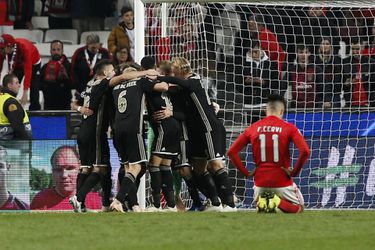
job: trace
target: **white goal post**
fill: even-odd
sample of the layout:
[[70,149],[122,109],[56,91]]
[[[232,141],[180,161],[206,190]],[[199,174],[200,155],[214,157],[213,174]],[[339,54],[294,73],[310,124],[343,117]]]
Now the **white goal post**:
[[[305,137],[312,151],[311,158],[295,181],[301,188],[307,208],[375,208],[375,129],[375,62],[375,3],[371,1],[224,1],[185,2],[169,1],[135,0],[136,62],[144,55],[154,55],[158,61],[176,56],[184,56],[190,60],[196,72],[201,75],[209,96],[222,106],[219,116],[223,121],[227,130],[227,143],[228,147],[247,126],[264,115],[262,111],[266,95],[274,91],[284,94],[288,101],[288,108],[285,119],[297,125]],[[236,195],[242,202],[244,207],[253,207],[252,190],[252,181],[246,179],[227,161],[228,169]],[[254,168],[249,148],[241,155],[249,168]],[[292,147],[291,152],[294,163],[299,153]],[[147,187],[141,199],[147,200]],[[188,193],[182,194],[188,201]]]

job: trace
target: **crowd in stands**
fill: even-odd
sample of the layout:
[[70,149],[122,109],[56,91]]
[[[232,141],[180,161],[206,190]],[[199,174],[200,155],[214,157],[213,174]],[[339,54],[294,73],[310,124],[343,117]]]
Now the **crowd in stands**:
[[[227,63],[229,59],[217,56],[218,48],[216,30],[219,26],[216,21],[225,11],[235,13],[239,20],[239,27],[233,34],[233,67],[227,67],[222,71],[233,71],[236,94],[244,96],[243,103],[253,105],[263,104],[270,93],[277,92],[288,97],[290,108],[322,108],[327,109],[345,107],[375,107],[375,65],[373,59],[375,52],[375,28],[374,19],[375,9],[359,9],[311,7],[279,7],[226,4],[175,4],[169,16],[167,36],[162,36],[160,13],[160,5],[155,4],[146,8],[146,33],[147,54],[155,55],[157,61],[170,60],[172,56],[182,56],[192,61],[193,67],[197,60],[191,59],[203,57],[208,63],[207,73],[203,76],[211,80],[219,77],[217,65],[222,62]],[[26,103],[27,94],[30,94],[30,110],[40,110],[39,89],[43,92],[44,102],[42,107],[46,110],[62,110],[69,109],[72,88],[79,95],[93,75],[92,69],[101,59],[112,59],[117,69],[121,72],[121,67],[134,60],[134,14],[130,4],[126,1],[106,0],[59,0],[41,0],[41,10],[35,10],[38,1],[12,1],[0,0],[0,34],[4,34],[0,40],[0,45],[3,52],[0,56],[0,66],[3,75],[11,72],[24,79],[24,91],[20,102]],[[9,36],[16,29],[33,29],[32,18],[36,12],[48,16],[48,29],[76,29],[79,38],[83,32],[91,31],[72,55],[68,56],[64,54],[65,40],[57,39],[50,42],[50,58],[42,60],[35,45],[25,39]],[[94,31],[105,31],[104,20],[113,16],[117,22],[108,31],[106,39],[101,38]],[[126,7],[118,8],[119,4]]]

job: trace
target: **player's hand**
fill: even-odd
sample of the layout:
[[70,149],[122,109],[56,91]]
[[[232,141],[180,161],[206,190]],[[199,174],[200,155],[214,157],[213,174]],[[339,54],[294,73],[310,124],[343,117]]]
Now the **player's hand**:
[[28,100],[28,90],[24,90],[23,93],[22,98],[21,96],[20,102],[22,106],[26,105]]
[[215,114],[216,114],[220,111],[220,107],[219,104],[215,103],[217,102],[212,102],[212,105],[214,109]]
[[291,175],[292,169],[290,168],[281,167],[282,170],[286,173],[289,178],[291,177]]
[[148,69],[150,70],[146,70],[146,75],[149,76],[158,76],[161,74],[159,72],[153,69]]
[[82,107],[81,111],[79,112],[82,114],[88,116],[95,114],[94,113],[92,110],[87,107]]
[[153,118],[157,121],[159,121],[167,118],[173,116],[173,112],[172,110],[165,107],[162,107],[162,110],[157,111],[153,113]]
[[245,78],[245,83],[247,84],[251,84],[253,80],[253,77],[251,76],[249,76]]
[[323,107],[324,109],[328,109],[332,108],[332,106],[331,102],[324,102]]
[[151,75],[146,75],[147,78],[153,81],[157,80],[157,76]]
[[78,106],[77,102],[75,101],[73,101],[73,103],[72,101],[70,105],[71,109],[72,110],[77,110]]

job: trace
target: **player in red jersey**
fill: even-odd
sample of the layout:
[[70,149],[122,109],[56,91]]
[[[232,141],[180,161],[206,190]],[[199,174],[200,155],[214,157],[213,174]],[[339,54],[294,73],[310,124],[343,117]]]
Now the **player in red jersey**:
[[[296,126],[286,122],[282,119],[286,106],[284,98],[279,95],[270,95],[267,102],[266,113],[267,117],[253,124],[242,133],[231,146],[228,152],[228,155],[236,167],[247,177],[254,177],[254,199],[257,200],[257,211],[274,212],[278,209],[288,213],[295,213],[302,212],[304,203],[302,194],[291,178],[298,175],[300,171],[310,154],[310,149]],[[243,164],[238,154],[248,143],[252,144],[253,156],[256,167],[254,171],[249,172]],[[289,145],[291,141],[296,145],[299,151],[299,157],[293,169],[289,169],[290,163],[290,156]]]

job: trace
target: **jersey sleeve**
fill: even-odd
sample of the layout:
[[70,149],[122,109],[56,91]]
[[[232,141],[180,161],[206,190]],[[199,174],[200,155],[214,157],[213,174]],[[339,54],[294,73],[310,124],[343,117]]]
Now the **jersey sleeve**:
[[245,148],[250,141],[249,140],[247,134],[246,136],[246,131],[240,135],[234,142],[230,147],[227,154],[233,163],[236,167],[243,175],[247,177],[249,176],[249,172],[245,166],[242,162],[239,156],[239,152],[244,148]]
[[89,108],[94,111],[96,111],[98,108],[104,94],[108,91],[109,85],[109,79],[104,79],[98,84],[99,85],[94,87],[91,94],[90,95],[90,99]]
[[171,77],[169,76],[167,77],[159,76],[158,79],[160,81],[178,85],[184,89],[191,91],[193,91],[196,85],[196,80],[190,79],[186,79],[186,80],[175,77]]
[[9,98],[4,104],[3,109],[4,113],[8,119],[12,128],[13,128],[15,135],[15,139],[19,139],[26,140],[31,139],[31,135],[27,132],[23,123],[24,113],[23,107],[21,105],[16,99],[12,98]]
[[152,80],[150,80],[147,78],[141,78],[141,79],[137,81],[137,83],[138,87],[142,89],[145,92],[152,92],[155,84]]
[[292,126],[291,137],[291,139],[293,142],[297,147],[299,151],[299,156],[297,160],[291,173],[291,176],[294,177],[298,175],[302,168],[305,162],[306,162],[310,155],[310,150],[304,138],[296,126]]

